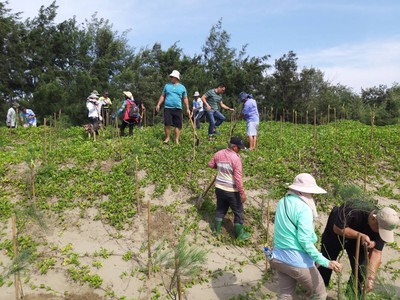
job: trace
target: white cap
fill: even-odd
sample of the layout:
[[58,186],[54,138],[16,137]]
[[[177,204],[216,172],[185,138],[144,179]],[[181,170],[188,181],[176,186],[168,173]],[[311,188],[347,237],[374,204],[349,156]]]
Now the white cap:
[[394,241],[394,235],[393,231],[398,223],[399,223],[399,219],[398,215],[396,211],[389,207],[384,207],[384,208],[380,210],[377,214],[377,219],[379,227],[379,234],[382,240],[388,243],[390,243]]
[[179,71],[175,70],[174,69],[170,75],[168,76],[173,77],[174,77],[178,79],[179,81],[180,79],[180,75]]

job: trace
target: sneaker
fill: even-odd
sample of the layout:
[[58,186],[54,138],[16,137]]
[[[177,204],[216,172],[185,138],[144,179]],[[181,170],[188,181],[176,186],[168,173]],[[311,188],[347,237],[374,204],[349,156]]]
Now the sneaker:
[[214,137],[211,135],[208,136],[208,141],[214,141]]

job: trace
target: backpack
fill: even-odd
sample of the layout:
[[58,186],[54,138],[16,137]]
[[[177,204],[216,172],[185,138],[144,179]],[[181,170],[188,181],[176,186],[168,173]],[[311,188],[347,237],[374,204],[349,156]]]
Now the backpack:
[[140,116],[139,108],[134,101],[130,100],[127,100],[127,104],[126,109],[125,119],[132,120],[138,120]]

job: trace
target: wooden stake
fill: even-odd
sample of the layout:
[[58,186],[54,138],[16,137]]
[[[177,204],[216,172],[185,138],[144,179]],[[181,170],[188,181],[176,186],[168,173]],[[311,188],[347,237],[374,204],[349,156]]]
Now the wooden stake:
[[336,114],[336,108],[334,108],[334,118],[335,130],[337,128],[336,125],[337,125],[336,122],[337,119]]
[[44,118],[44,137],[43,152],[43,160],[46,161],[46,133],[47,135],[46,130],[46,118]]
[[[17,240],[16,220],[15,214],[12,214],[12,227],[13,245],[13,249],[14,259],[16,259],[18,255]],[[15,272],[14,275],[14,280],[15,292],[16,300],[19,300],[19,276],[18,272]]]
[[282,146],[283,136],[283,118],[284,117],[280,116],[280,146]]
[[317,121],[316,112],[316,108],[314,108],[314,147],[316,146],[317,140],[317,127],[316,129]]
[[[178,300],[182,300],[181,282],[181,281],[179,273],[178,271],[177,277],[177,286]],[[179,260],[177,256],[175,259],[175,267],[177,271],[179,270]]]
[[309,122],[308,117],[308,113],[309,113],[307,109],[306,111],[306,123],[308,126]]
[[139,215],[141,212],[140,198],[139,191],[139,182],[138,169],[138,165],[139,163],[137,155],[136,156],[136,172],[135,177],[136,187],[136,191],[137,209]]
[[147,229],[148,237],[147,235],[148,241],[148,263],[148,276],[150,279],[151,271],[151,225],[150,227],[151,221],[151,214],[150,199],[148,199],[147,204]]
[[[270,199],[268,199],[267,206],[267,219],[266,236],[266,244],[269,245],[269,233],[270,217]],[[269,263],[268,258],[266,258],[266,270],[267,272],[268,268]]]
[[330,105],[328,105],[327,118],[327,123],[329,126],[330,120]]
[[361,236],[359,232],[357,235],[356,245],[355,262],[354,287],[354,299],[357,300],[358,300],[358,282],[359,264],[359,260],[360,244]]

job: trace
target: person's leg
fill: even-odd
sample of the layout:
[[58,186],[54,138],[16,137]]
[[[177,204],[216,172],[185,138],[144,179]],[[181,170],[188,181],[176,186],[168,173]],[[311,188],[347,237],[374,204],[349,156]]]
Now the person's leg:
[[224,220],[225,216],[228,211],[229,207],[229,201],[227,198],[227,192],[224,191],[216,187],[215,191],[217,202],[215,214],[215,223],[213,227],[213,230],[216,235],[220,234],[223,218]]
[[120,127],[120,136],[124,136],[124,132],[125,128],[128,124],[127,122],[123,120]]
[[220,126],[225,119],[225,117],[221,112],[217,111],[214,112],[214,117],[216,121],[215,124],[214,132],[215,131],[217,131],[217,127]]
[[129,123],[129,136],[133,136],[133,131],[134,123]]
[[168,143],[170,139],[171,127],[172,126],[169,126],[165,125],[164,128],[165,134],[165,138],[163,142],[166,143]]
[[200,111],[202,112],[197,112],[195,119],[196,127],[198,129],[200,129],[200,120],[204,114],[204,111]]
[[206,111],[206,113],[209,123],[208,131],[208,135],[211,136],[213,135],[215,125],[214,112],[212,111]]
[[175,136],[175,140],[176,144],[179,144],[180,140],[180,135],[181,129],[177,127],[176,126],[174,130]]
[[326,288],[325,287],[324,282],[317,268],[315,266],[311,268],[298,268],[299,272],[298,273],[298,278],[294,277],[297,281],[299,283],[306,289],[306,293],[307,299],[312,299],[325,300],[327,296]]
[[297,282],[293,277],[291,276],[297,272],[295,270],[294,273],[292,267],[276,259],[272,259],[270,262],[270,267],[278,271],[277,272],[279,277],[279,289],[278,300],[289,300],[293,299]]
[[170,139],[171,129],[172,124],[173,126],[172,111],[173,110],[165,108],[167,109],[164,109],[164,124],[165,138],[163,142],[166,143],[168,143]]
[[235,235],[237,239],[242,240],[248,239],[250,236],[250,234],[244,230],[243,226],[244,220],[244,211],[239,192],[229,192],[229,205],[231,208],[234,214],[234,225]]

